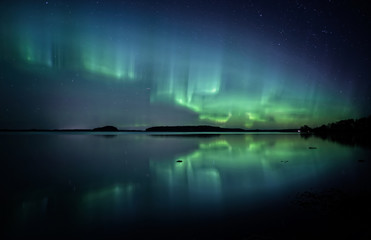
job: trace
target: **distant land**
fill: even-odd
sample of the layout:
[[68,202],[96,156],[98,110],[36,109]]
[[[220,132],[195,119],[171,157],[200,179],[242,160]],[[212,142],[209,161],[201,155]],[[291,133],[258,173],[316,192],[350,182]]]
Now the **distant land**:
[[150,127],[144,130],[120,130],[114,126],[106,126],[89,129],[0,129],[0,132],[205,132],[203,133],[212,132],[286,132],[299,132],[303,135],[314,135],[323,137],[330,135],[363,135],[367,133],[371,133],[371,114],[370,116],[358,119],[351,119],[343,120],[318,127],[312,128],[306,125],[303,126],[298,129],[248,129],[248,130],[240,128],[224,128],[216,126],[205,125],[189,126],[158,126]]
[[354,146],[359,146],[364,147],[371,148],[370,133],[371,135],[371,115],[363,118],[355,119],[351,119],[343,120],[336,122],[326,124],[319,127],[312,128],[306,125],[302,126],[299,131],[302,137],[307,138],[313,136],[347,145]]
[[299,129],[268,130],[262,130],[258,129],[252,130],[247,130],[239,128],[223,128],[214,126],[204,125],[200,125],[198,126],[157,126],[148,128],[144,131],[149,132],[297,132],[298,130]]
[[117,128],[113,126],[106,126],[102,127],[94,128],[93,131],[111,131],[109,132],[119,131],[118,128]]
[[370,116],[357,119],[351,119],[343,120],[336,122],[326,124],[328,125],[323,125],[319,127],[312,128],[306,125],[302,126],[299,130],[302,134],[315,134],[319,135],[336,134],[359,134],[370,133],[371,131],[371,114]]
[[57,133],[77,133],[81,132],[92,133],[104,133],[111,136],[121,133],[129,132],[152,133],[151,136],[175,136],[171,133],[177,133],[176,136],[186,136],[209,137],[219,135],[218,133],[256,133],[263,132],[290,133],[299,132],[301,137],[305,138],[316,137],[346,145],[371,148],[371,141],[368,140],[371,133],[371,114],[370,116],[358,119],[351,119],[343,120],[312,128],[306,125],[303,126],[298,129],[265,129],[263,130],[259,129],[247,130],[240,128],[225,128],[214,126],[205,125],[191,126],[158,126],[150,127],[144,130],[120,130],[114,126],[106,126],[89,129],[0,129],[0,132],[5,133],[19,132],[30,133],[44,132]]
[[251,130],[247,130],[240,128],[224,128],[215,126],[203,125],[197,126],[156,126],[148,128],[144,130],[120,130],[114,126],[109,126],[99,127],[92,129],[0,129],[0,132],[297,132],[299,129],[277,129],[263,130],[257,129]]
[[116,127],[112,126],[106,126],[102,127],[98,127],[93,129],[0,129],[0,132],[144,132],[141,130],[120,130]]

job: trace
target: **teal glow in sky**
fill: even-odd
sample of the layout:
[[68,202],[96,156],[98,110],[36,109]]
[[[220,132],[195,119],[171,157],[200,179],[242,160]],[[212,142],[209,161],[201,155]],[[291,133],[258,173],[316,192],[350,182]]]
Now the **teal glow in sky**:
[[[90,128],[103,125],[114,125],[120,128],[132,128],[141,129],[155,125],[197,125],[204,124],[228,127],[257,128],[296,128],[306,124],[313,126],[342,119],[362,117],[369,114],[369,77],[368,38],[363,31],[369,18],[357,8],[350,9],[348,18],[340,18],[348,6],[334,3],[303,5],[289,2],[278,6],[272,3],[228,1],[215,3],[189,3],[165,1],[156,4],[144,1],[131,1],[119,3],[114,1],[82,1],[78,3],[66,1],[22,1],[16,3],[1,3],[1,40],[0,45],[2,70],[0,74],[0,128]],[[338,21],[347,21],[348,25],[339,27]],[[327,17],[330,10],[336,20]],[[358,28],[351,27],[357,23]]]

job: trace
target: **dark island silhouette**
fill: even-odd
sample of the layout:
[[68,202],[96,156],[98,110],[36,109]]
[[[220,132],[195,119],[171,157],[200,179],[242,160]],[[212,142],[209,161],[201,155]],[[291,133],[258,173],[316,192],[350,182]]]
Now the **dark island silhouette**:
[[205,125],[201,125],[199,126],[159,126],[151,127],[146,129],[146,132],[243,132],[246,130],[239,128],[224,128],[212,126]]
[[94,128],[93,131],[98,131],[102,132],[103,131],[107,131],[112,132],[119,131],[118,128],[117,128],[113,126],[106,126],[102,127]]
[[308,138],[312,136],[319,137],[323,139],[332,141],[347,145],[355,145],[367,147],[371,147],[371,141],[369,141],[369,137],[371,133],[371,114],[370,116],[358,119],[351,119],[343,120],[312,128],[307,125],[301,126],[300,131],[301,137]]
[[225,132],[268,132],[300,132],[301,136],[305,137],[309,137],[313,135],[332,140],[341,139],[347,139],[362,138],[371,133],[371,114],[370,116],[354,120],[352,119],[343,120],[318,127],[312,128],[307,125],[300,127],[300,129],[248,129],[248,130],[240,128],[226,128],[215,126],[206,125],[186,126],[158,126],[150,127],[144,130],[120,130],[116,127],[111,125],[89,129],[0,129],[1,132],[198,132],[202,133]]
[[247,130],[240,128],[224,128],[215,126],[203,125],[196,126],[156,126],[148,128],[144,130],[121,130],[114,126],[109,126],[99,127],[91,129],[0,129],[0,132],[199,132],[203,133],[212,132],[297,132],[298,129],[259,129]]
[[258,132],[297,132],[297,129],[292,129],[270,130],[260,130],[262,129],[247,130],[240,128],[224,128],[215,126],[203,125],[200,125],[196,126],[157,126],[148,128],[144,131],[149,132],[206,132]]
[[325,126],[324,124],[319,127],[312,128],[306,125],[305,125],[300,128],[300,132],[303,134],[309,133],[307,134],[325,134],[350,133],[354,134],[367,133],[371,132],[371,114],[370,116],[358,119],[352,119],[342,120],[337,122],[329,123]]
[[104,127],[99,127],[91,129],[0,129],[0,132],[144,132],[141,130],[119,130],[117,127],[113,126],[102,126]]

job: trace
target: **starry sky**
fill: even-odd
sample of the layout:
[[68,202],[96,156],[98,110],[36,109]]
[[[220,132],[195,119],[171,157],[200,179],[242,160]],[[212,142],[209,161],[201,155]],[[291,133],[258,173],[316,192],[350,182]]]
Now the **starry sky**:
[[209,125],[255,129],[297,128],[305,124],[315,126],[344,119],[367,116],[371,113],[370,52],[370,9],[366,6],[367,1],[338,1],[334,0],[308,1],[299,0],[285,1],[223,0],[174,1],[130,1],[59,1],[55,0],[45,1],[30,0],[10,1],[0,2],[0,128],[37,128],[48,129],[93,128],[98,126],[113,125],[121,129],[142,129],[156,125]]

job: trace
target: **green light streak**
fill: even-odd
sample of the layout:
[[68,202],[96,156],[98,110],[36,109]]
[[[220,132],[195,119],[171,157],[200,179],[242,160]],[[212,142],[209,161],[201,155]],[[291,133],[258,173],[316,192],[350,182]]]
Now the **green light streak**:
[[83,63],[82,64],[85,70],[92,73],[105,76],[109,78],[119,79],[117,80],[131,81],[136,79],[135,68],[135,59],[132,57],[126,57],[125,53],[119,50],[115,53],[113,48],[112,51],[108,51],[105,49],[99,48],[96,46],[91,46],[90,48],[86,48],[82,53],[83,57],[82,58]]
[[[332,168],[335,169],[339,166],[331,161],[323,161],[323,159],[349,159],[352,151],[340,145],[314,138],[305,140],[298,135],[243,135],[233,136],[223,135],[212,140],[204,139],[199,140],[199,145],[193,152],[177,156],[172,159],[151,160],[150,168],[155,180],[166,186],[173,193],[172,198],[176,198],[177,190],[182,187],[188,189],[190,198],[196,191],[196,196],[211,202],[217,202],[220,196],[228,193],[231,187],[237,183],[239,191],[243,189],[248,192],[261,191],[262,188],[274,188],[282,184],[296,184],[295,180],[300,181],[317,176],[319,168],[321,173]],[[308,146],[321,146],[318,152],[308,150]],[[227,188],[223,187],[226,182],[230,181],[234,179]],[[338,164],[342,164],[347,161],[339,161]],[[178,158],[183,162],[177,163]]]
[[[204,33],[203,40],[195,41],[175,36],[165,37],[152,32],[141,31],[141,26],[133,23],[115,26],[86,17],[90,22],[98,24],[73,26],[62,24],[59,17],[49,17],[45,15],[43,21],[36,19],[29,21],[21,15],[18,25],[14,23],[15,41],[14,47],[25,67],[32,64],[34,69],[43,75],[44,67],[50,68],[51,73],[59,74],[65,72],[81,71],[86,80],[112,81],[113,84],[138,82],[137,88],[150,88],[148,104],[155,107],[163,103],[169,106],[184,110],[184,115],[192,116],[197,115],[190,124],[215,124],[225,127],[266,128],[296,128],[303,124],[315,125],[355,116],[359,109],[355,109],[349,96],[339,96],[334,84],[327,83],[322,74],[313,67],[288,56],[283,53],[276,56],[265,54],[264,48],[260,48],[257,40],[243,46],[230,47],[215,43],[210,44],[208,33]],[[46,20],[54,24],[52,29]],[[242,50],[248,50],[248,54],[244,54]],[[124,84],[117,87],[125,88]],[[118,106],[123,109],[128,106]],[[163,124],[168,124],[165,118]],[[288,61],[283,62],[281,57]],[[95,26],[99,26],[99,32]]]
[[199,120],[206,120],[211,121],[217,123],[224,123],[228,122],[228,121],[232,116],[231,112],[230,114],[229,112],[227,116],[217,116],[210,114],[200,114],[199,118],[201,119]]
[[134,189],[134,185],[130,184],[126,184],[128,185],[117,185],[102,189],[87,193],[83,198],[83,202],[86,204],[92,204],[97,202],[114,200],[118,198],[122,200],[129,198],[133,193]]

